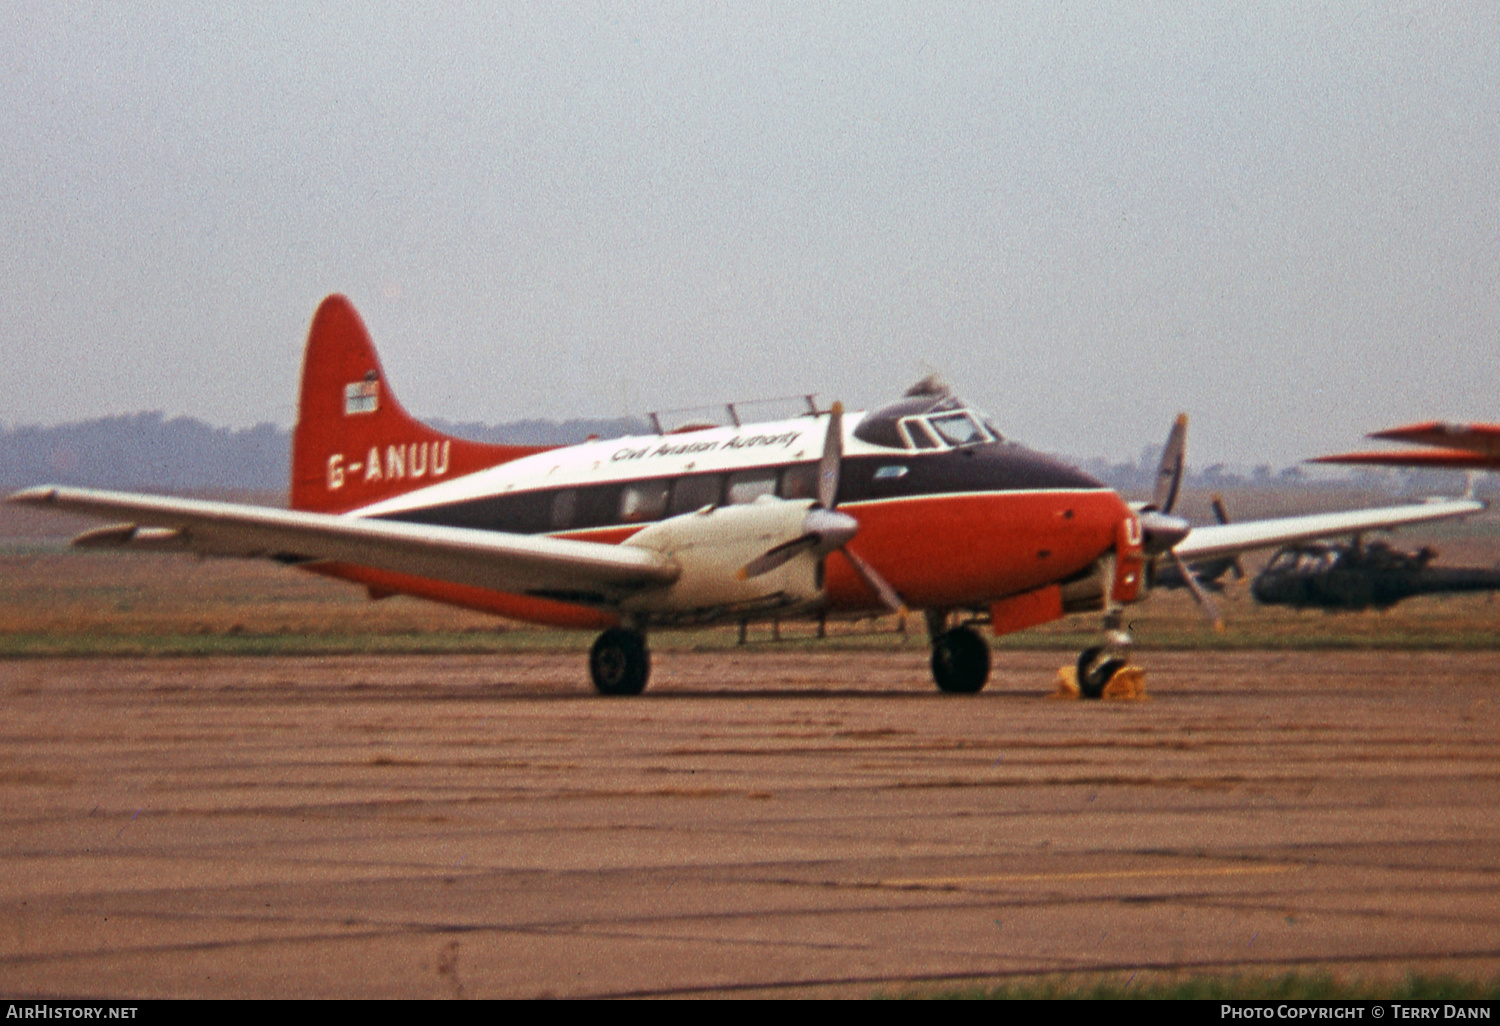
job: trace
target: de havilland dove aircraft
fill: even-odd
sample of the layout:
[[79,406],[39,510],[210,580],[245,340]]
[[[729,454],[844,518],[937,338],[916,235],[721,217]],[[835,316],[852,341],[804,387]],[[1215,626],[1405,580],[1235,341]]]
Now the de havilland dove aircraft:
[[87,532],[74,544],[272,559],[366,586],[372,596],[413,595],[525,621],[599,630],[588,661],[593,683],[605,695],[639,694],[648,683],[650,629],[721,622],[923,611],[931,640],[933,677],[944,692],[978,692],[991,672],[990,648],[974,627],[1004,634],[1089,609],[1103,613],[1103,640],[1078,658],[1081,691],[1095,698],[1123,663],[1131,637],[1120,629],[1123,606],[1145,597],[1151,564],[1166,559],[1193,585],[1186,563],[1312,538],[1475,513],[1482,503],[1454,500],[1333,514],[1196,527],[1170,514],[1181,479],[1186,418],[1171,433],[1153,501],[1134,507],[1085,472],[1001,438],[988,419],[941,387],[926,387],[873,412],[845,414],[840,405],[772,423],[735,423],[555,448],[489,445],[447,436],[411,418],[392,395],[365,327],[347,298],[334,295],[322,302],[309,330],[293,444],[290,510],[46,485],[15,493],[12,502],[127,521]]

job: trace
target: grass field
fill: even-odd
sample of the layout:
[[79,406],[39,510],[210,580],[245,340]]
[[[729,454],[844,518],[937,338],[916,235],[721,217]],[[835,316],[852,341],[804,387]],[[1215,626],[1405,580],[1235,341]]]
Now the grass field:
[[1083,978],[1067,976],[1024,981],[996,987],[912,992],[901,997],[985,1000],[1185,1000],[1284,1001],[1437,1001],[1441,1000],[1492,1001],[1500,997],[1500,980],[1478,981],[1455,977],[1413,974],[1398,980],[1370,979],[1340,979],[1324,973],[1289,973],[1278,976],[1261,977],[1158,974]]

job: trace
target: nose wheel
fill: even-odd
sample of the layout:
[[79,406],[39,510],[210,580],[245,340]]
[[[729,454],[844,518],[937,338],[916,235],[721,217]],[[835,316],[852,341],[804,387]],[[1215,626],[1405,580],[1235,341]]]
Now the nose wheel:
[[1102,697],[1105,688],[1117,673],[1127,665],[1133,639],[1129,633],[1117,628],[1106,630],[1105,644],[1088,648],[1081,653],[1077,662],[1076,675],[1079,691],[1082,697],[1096,699]]
[[967,625],[947,629],[947,613],[939,611],[927,611],[927,622],[932,645],[931,668],[935,683],[943,692],[970,694],[979,692],[986,685],[991,669],[991,651],[983,637]]

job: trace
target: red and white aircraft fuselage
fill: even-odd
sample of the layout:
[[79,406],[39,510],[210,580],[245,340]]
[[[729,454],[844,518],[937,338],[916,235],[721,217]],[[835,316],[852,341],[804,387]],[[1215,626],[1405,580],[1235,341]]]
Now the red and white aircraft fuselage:
[[[1106,627],[1117,628],[1120,607],[1143,597],[1150,558],[1199,559],[1314,537],[1464,515],[1482,504],[1458,501],[1193,528],[1170,514],[1181,473],[1185,420],[1172,433],[1154,501],[1138,508],[1075,467],[1003,440],[985,417],[942,389],[922,389],[878,410],[845,416],[838,405],[785,420],[602,440],[558,448],[490,445],[447,436],[410,417],[391,393],[366,330],[348,300],[333,295],[314,316],[304,361],[288,510],[50,486],[28,489],[11,500],[130,521],[86,533],[76,543],[271,558],[366,585],[373,595],[410,594],[523,620],[602,630],[589,662],[595,685],[605,693],[637,693],[650,674],[645,632],[653,627],[803,615],[834,616],[920,609],[933,639],[933,674],[944,691],[978,691],[989,677],[990,649],[969,625],[984,621],[1001,634],[1089,608],[1106,612]],[[1108,645],[1088,649],[1078,663],[1083,691],[1096,696],[1119,665],[1117,630]]]

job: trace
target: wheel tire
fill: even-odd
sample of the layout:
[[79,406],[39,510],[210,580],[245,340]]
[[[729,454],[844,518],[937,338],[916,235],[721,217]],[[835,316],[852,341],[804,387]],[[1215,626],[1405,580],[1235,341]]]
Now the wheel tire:
[[933,677],[939,689],[948,693],[972,694],[982,690],[988,679],[991,668],[991,653],[988,644],[972,628],[960,627],[945,632],[934,639],[931,663]]
[[1112,657],[1101,661],[1096,664],[1095,661],[1104,650],[1101,645],[1084,650],[1077,661],[1077,683],[1082,697],[1092,699],[1101,698],[1105,687],[1117,672],[1126,665],[1126,660]]
[[592,646],[589,663],[592,681],[597,690],[603,695],[638,695],[644,690],[649,676],[650,658],[644,637],[639,632],[622,628],[613,628],[602,633]]

